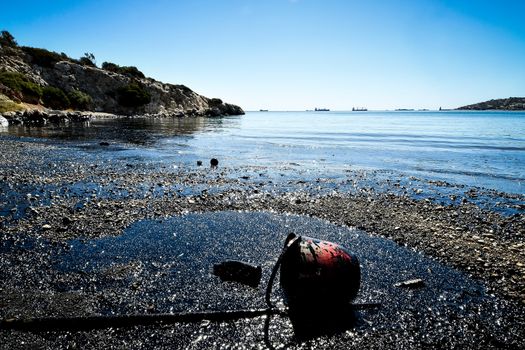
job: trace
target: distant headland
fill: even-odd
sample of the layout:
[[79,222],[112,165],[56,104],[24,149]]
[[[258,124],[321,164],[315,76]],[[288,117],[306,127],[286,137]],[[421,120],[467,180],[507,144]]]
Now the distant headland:
[[495,99],[487,101],[469,105],[457,108],[459,110],[500,110],[517,111],[521,111],[525,110],[525,97],[508,97],[510,98],[499,99]]
[[202,96],[183,85],[167,84],[145,76],[140,70],[132,66],[122,66],[109,62],[102,63],[101,67],[97,67],[94,54],[87,53],[79,59],[74,59],[63,53],[58,53],[39,48],[20,46],[9,32],[3,30],[0,34],[0,114],[9,120],[22,120],[34,117],[41,119],[52,118],[83,118],[87,116],[100,114],[123,115],[178,116],[208,116],[239,115],[245,113],[240,107],[232,104],[224,103],[221,99]]

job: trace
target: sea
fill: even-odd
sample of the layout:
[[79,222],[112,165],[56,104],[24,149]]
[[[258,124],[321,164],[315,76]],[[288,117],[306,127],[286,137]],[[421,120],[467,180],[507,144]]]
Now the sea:
[[60,125],[48,125],[44,127],[12,126],[0,129],[0,137],[22,137],[27,139],[42,140],[70,147],[79,147],[95,153],[100,142],[110,142],[111,157],[136,160],[179,167],[192,166],[200,159],[207,166],[211,158],[217,158],[221,166],[254,170],[265,169],[277,174],[296,172],[308,180],[323,177],[338,178],[351,171],[383,173],[391,177],[412,178],[491,190],[520,196],[525,194],[525,112],[487,111],[367,111],[358,112],[341,111],[256,111],[244,115],[218,118],[129,118],[93,120],[87,123]]

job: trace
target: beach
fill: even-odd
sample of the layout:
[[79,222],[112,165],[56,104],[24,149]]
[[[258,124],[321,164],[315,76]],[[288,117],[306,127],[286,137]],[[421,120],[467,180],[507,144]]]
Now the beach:
[[[109,147],[95,140],[72,146],[45,135],[43,139],[4,135],[1,140],[2,214],[1,266],[3,285],[0,291],[1,318],[183,311],[261,306],[262,296],[231,283],[221,284],[210,276],[211,258],[199,266],[192,260],[176,265],[182,276],[167,293],[155,280],[164,278],[176,262],[193,255],[191,245],[199,246],[199,241],[182,241],[187,247],[180,257],[169,250],[156,259],[153,253],[126,258],[126,244],[113,257],[109,266],[78,265],[85,258],[84,247],[98,247],[99,240],[123,237],[131,231],[161,232],[181,223],[216,222],[217,228],[202,228],[215,236],[228,221],[247,228],[237,237],[226,229],[222,243],[238,242],[232,253],[242,256],[256,246],[258,253],[247,257],[264,266],[266,279],[287,231],[345,241],[356,232],[365,240],[355,242],[366,268],[359,302],[381,302],[381,309],[361,315],[366,321],[337,335],[304,340],[295,339],[288,320],[278,318],[271,333],[276,345],[326,347],[353,343],[372,348],[434,344],[474,347],[483,344],[490,347],[523,346],[523,315],[525,306],[525,223],[521,195],[412,176],[407,179],[367,169],[345,169],[343,175],[332,177],[333,167],[324,172],[298,171],[299,163],[277,168],[263,164],[233,164],[219,157],[219,167],[210,168],[207,159],[198,167],[192,154],[176,166],[161,156],[143,158],[116,138],[108,139]],[[145,333],[157,340],[158,347],[169,347],[174,329],[168,325],[130,329],[48,333],[0,332],[5,344],[25,343],[46,347],[78,344],[87,337],[91,338],[90,347],[99,347],[123,337],[138,348]],[[241,344],[245,349],[269,346],[262,339],[264,320],[257,319],[218,324],[177,325],[178,345],[189,348],[198,339],[209,346],[243,338],[238,332],[249,335]],[[420,290],[409,291],[401,300],[393,283],[421,277],[426,285]],[[422,317],[424,299],[440,310]],[[384,256],[374,256],[375,244],[386,246]],[[448,312],[472,306],[472,315]],[[403,331],[390,326],[401,316]],[[256,222],[276,222],[264,231]],[[272,236],[272,247],[261,244]],[[407,257],[387,263],[387,257]],[[208,296],[198,290],[211,288]],[[466,327],[460,332],[453,322]],[[481,339],[479,344],[472,344],[472,339]],[[217,292],[223,297],[213,299]]]

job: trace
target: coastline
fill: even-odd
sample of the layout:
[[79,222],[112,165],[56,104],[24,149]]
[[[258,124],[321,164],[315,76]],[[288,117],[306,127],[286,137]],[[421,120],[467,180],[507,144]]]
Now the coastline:
[[122,115],[104,112],[88,111],[58,110],[52,110],[41,108],[36,108],[20,111],[16,111],[0,113],[0,117],[5,118],[10,125],[19,125],[23,124],[30,125],[60,124],[74,122],[85,122],[96,119],[134,118],[135,117],[156,119],[157,118],[176,118],[199,117],[219,117],[223,115],[212,110],[208,111],[198,111],[162,112],[156,113],[129,115]]
[[[524,246],[525,219],[523,214],[508,216],[480,208],[466,200],[458,204],[444,206],[425,200],[417,200],[407,196],[376,192],[368,187],[352,194],[334,191],[318,194],[296,189],[278,193],[266,190],[259,181],[247,184],[245,180],[237,176],[238,171],[226,168],[210,169],[203,167],[180,169],[146,168],[139,164],[114,163],[108,164],[101,160],[70,159],[70,154],[51,144],[3,138],[0,142],[1,149],[0,160],[6,204],[12,199],[17,206],[0,216],[4,247],[28,244],[32,239],[43,240],[53,247],[66,247],[72,239],[88,240],[108,236],[119,236],[131,224],[142,219],[165,220],[170,217],[192,213],[236,211],[253,212],[287,213],[317,218],[345,227],[356,227],[373,236],[380,236],[455,268],[482,282],[488,287],[488,291],[515,304],[518,309],[525,306],[525,251]],[[0,263],[4,269],[25,271],[22,290],[33,289],[41,277],[41,272],[31,270],[32,259],[46,262],[46,256],[32,256],[30,248],[19,256],[7,252]],[[19,315],[23,300],[13,296],[13,286],[21,281],[15,278],[0,291],[0,300],[9,300],[1,309],[2,317]],[[62,311],[59,306],[53,311],[61,314],[74,311],[69,303]],[[185,195],[183,188],[195,188],[194,192]],[[74,289],[77,281],[66,282]]]

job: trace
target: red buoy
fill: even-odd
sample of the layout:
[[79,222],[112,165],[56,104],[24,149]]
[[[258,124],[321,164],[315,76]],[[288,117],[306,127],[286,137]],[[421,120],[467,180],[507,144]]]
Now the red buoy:
[[287,240],[280,267],[280,283],[286,297],[288,305],[292,308],[296,307],[303,308],[307,305],[320,302],[325,305],[334,306],[349,304],[357,295],[360,285],[360,266],[357,257],[344,247],[331,242],[305,237],[290,235]]

